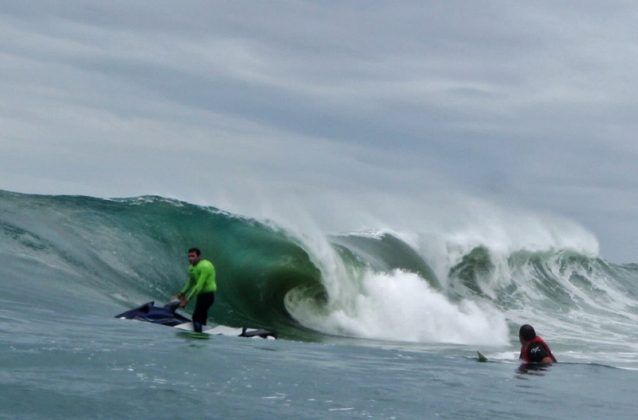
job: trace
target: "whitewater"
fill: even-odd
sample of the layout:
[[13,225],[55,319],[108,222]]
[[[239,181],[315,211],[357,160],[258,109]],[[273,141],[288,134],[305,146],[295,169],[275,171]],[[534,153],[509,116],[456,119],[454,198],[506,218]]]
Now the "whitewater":
[[[323,232],[301,221],[269,220],[155,196],[120,199],[32,195],[0,191],[0,364],[0,418],[228,417],[363,418],[532,418],[542,409],[548,418],[600,417],[631,418],[638,407],[632,398],[638,376],[638,264],[616,264],[599,257],[596,237],[571,223],[548,226],[537,218],[483,225],[468,223],[463,228],[444,232],[390,223],[370,231]],[[217,267],[219,292],[210,316],[211,323],[276,330],[281,340],[265,343],[226,336],[200,341],[179,336],[169,328],[116,319],[112,316],[149,300],[163,303],[184,284],[186,264],[185,249],[197,245]],[[518,372],[517,328],[530,322],[550,344],[560,363],[543,372]],[[474,351],[485,352],[492,363],[477,363]]]

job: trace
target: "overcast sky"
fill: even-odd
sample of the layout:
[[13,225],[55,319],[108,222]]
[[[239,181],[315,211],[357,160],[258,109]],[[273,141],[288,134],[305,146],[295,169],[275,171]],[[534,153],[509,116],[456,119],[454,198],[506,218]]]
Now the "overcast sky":
[[281,196],[315,197],[361,197],[390,197],[393,203],[422,202],[431,208],[446,194],[461,208],[464,199],[565,218],[584,226],[598,237],[602,255],[616,261],[638,261],[638,142],[635,137],[638,120],[638,3],[631,1],[422,1],[388,2],[360,1],[325,2],[207,1],[0,1],[0,189],[24,192],[123,196],[159,194],[227,208],[240,201],[249,214],[251,197],[277,202]]

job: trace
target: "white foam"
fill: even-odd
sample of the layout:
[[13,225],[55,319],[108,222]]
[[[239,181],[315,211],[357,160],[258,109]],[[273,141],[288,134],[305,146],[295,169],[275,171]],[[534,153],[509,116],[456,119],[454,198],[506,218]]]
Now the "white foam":
[[367,270],[360,280],[359,286],[353,294],[335,295],[324,310],[318,310],[306,301],[298,300],[294,294],[287,296],[286,305],[289,312],[300,322],[310,328],[330,334],[368,338],[415,342],[427,342],[469,344],[508,344],[508,331],[504,317],[497,311],[470,301],[454,303],[428,285],[428,283],[417,275],[399,270],[389,273],[375,273]]

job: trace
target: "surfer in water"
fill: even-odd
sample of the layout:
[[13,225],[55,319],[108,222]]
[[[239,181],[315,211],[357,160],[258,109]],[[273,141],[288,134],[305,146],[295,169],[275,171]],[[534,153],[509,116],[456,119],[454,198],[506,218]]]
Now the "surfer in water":
[[521,349],[519,359],[523,360],[526,364],[534,363],[539,364],[545,364],[545,365],[557,362],[549,347],[541,337],[536,335],[534,328],[528,324],[520,326],[519,333],[519,340],[521,344]]
[[197,248],[190,248],[188,251],[188,259],[190,264],[188,270],[189,276],[184,286],[176,296],[180,302],[180,307],[185,307],[194,295],[196,298],[196,305],[192,317],[194,332],[202,332],[202,327],[207,324],[208,311],[213,304],[215,299],[215,293],[217,289],[215,268],[209,260],[202,258],[201,251]]

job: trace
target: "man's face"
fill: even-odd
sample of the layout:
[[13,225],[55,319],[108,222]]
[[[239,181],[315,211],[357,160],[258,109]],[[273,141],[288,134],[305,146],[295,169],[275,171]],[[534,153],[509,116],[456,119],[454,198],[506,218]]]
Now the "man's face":
[[191,265],[195,264],[198,261],[199,257],[195,252],[189,252],[188,255],[188,260]]

